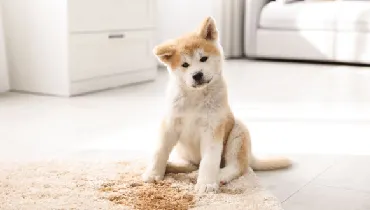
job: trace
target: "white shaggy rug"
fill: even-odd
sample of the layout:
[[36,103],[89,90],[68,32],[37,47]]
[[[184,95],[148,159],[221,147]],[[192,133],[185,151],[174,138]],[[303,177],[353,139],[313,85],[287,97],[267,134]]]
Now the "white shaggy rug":
[[154,184],[145,184],[141,182],[139,176],[144,168],[144,163],[140,161],[124,162],[86,162],[64,161],[50,161],[48,162],[40,162],[17,164],[9,164],[0,163],[0,205],[2,210],[35,209],[84,209],[88,210],[95,209],[160,209],[164,210],[175,209],[210,209],[215,210],[219,209],[244,210],[282,210],[280,202],[260,185],[254,172],[250,170],[247,174],[227,185],[221,187],[220,193],[213,194],[198,195],[194,193],[193,188],[196,177],[196,172],[189,174],[171,174],[166,177],[165,181]]

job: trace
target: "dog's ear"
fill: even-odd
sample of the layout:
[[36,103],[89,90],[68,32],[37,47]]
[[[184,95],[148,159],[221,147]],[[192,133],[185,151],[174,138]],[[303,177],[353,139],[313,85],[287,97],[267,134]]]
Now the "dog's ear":
[[176,52],[176,49],[174,45],[170,44],[163,44],[156,46],[153,50],[153,52],[161,62],[165,64],[169,64],[170,63],[172,58]]
[[218,38],[218,32],[214,19],[211,17],[207,17],[202,23],[198,31],[198,35],[203,38],[207,40],[214,41],[216,41]]

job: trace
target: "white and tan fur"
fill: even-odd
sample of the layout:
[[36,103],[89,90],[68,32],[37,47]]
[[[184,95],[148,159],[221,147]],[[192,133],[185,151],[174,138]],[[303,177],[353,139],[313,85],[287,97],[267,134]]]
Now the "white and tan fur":
[[[268,170],[288,167],[291,163],[286,159],[257,160],[252,156],[251,149],[250,135],[243,123],[235,119],[228,103],[227,88],[222,74],[223,62],[223,53],[218,41],[218,32],[214,20],[208,16],[197,31],[188,35],[163,43],[155,48],[154,52],[160,61],[166,65],[170,75],[167,97],[167,111],[162,123],[161,134],[152,161],[143,175],[143,180],[147,182],[162,180],[166,172],[190,172],[199,169],[196,190],[201,193],[217,191],[220,183],[226,183],[242,175],[249,166],[256,170]],[[167,162],[173,149],[181,159],[182,163]],[[203,75],[201,79],[196,80],[194,76],[200,71]]]

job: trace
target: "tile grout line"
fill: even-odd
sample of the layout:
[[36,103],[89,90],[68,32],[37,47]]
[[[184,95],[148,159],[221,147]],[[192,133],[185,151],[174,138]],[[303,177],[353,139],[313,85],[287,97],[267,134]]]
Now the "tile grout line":
[[320,173],[315,176],[315,177],[310,180],[304,185],[298,189],[298,190],[294,192],[284,200],[281,203],[283,204],[284,203],[300,191],[304,188],[310,184],[320,176],[336,164],[336,160],[335,162],[326,168]]

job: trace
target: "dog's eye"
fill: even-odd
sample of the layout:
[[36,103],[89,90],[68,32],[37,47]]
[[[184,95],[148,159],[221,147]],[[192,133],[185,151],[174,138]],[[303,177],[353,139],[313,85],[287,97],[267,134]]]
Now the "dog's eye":
[[207,56],[203,56],[200,60],[200,62],[206,62],[208,58]]
[[182,67],[186,68],[190,66],[190,64],[189,64],[186,62],[182,64]]

